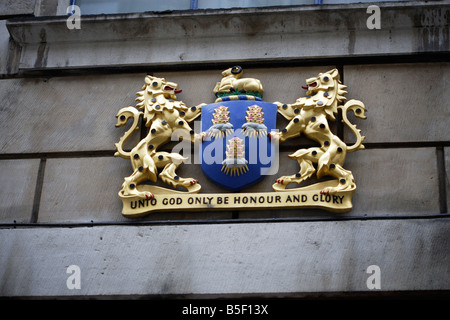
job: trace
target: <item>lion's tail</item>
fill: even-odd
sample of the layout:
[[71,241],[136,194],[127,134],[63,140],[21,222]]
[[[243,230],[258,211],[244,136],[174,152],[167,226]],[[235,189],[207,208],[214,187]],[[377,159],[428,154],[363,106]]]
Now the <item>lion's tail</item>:
[[119,110],[118,114],[116,115],[117,121],[116,127],[122,127],[127,123],[130,118],[133,118],[133,124],[125,133],[120,139],[118,143],[114,143],[118,152],[115,152],[114,156],[118,156],[126,159],[130,159],[131,152],[127,152],[123,150],[123,145],[135,131],[139,129],[138,125],[139,123],[139,118],[144,113],[139,111],[135,108],[130,106],[131,107],[126,107]]
[[366,110],[364,105],[361,101],[357,100],[350,100],[343,106],[338,106],[342,111],[342,120],[352,131],[356,137],[356,142],[352,145],[347,147],[347,152],[351,152],[359,150],[363,150],[365,148],[362,143],[366,137],[360,134],[361,130],[357,129],[356,125],[350,123],[347,117],[347,111],[352,110],[355,116],[362,119],[366,119],[365,112]]

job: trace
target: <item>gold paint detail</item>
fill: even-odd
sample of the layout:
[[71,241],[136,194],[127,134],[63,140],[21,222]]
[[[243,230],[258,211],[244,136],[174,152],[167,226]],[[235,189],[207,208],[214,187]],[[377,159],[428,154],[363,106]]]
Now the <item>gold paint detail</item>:
[[[131,218],[135,218],[144,216],[152,212],[162,212],[167,211],[176,212],[180,211],[227,210],[267,210],[280,209],[319,208],[338,213],[344,213],[352,210],[352,204],[351,199],[355,190],[340,191],[333,194],[322,194],[317,191],[317,186],[311,186],[307,187],[301,191],[295,190],[287,190],[283,192],[239,193],[201,194],[187,194],[183,192],[179,192],[175,193],[171,190],[167,189],[163,192],[155,190],[152,186],[142,185],[143,190],[147,188],[150,192],[154,192],[156,196],[151,199],[144,199],[137,197],[121,197],[123,204],[123,216]],[[333,186],[335,181],[326,181],[325,185]]]
[[[318,179],[328,175],[336,179],[333,185],[318,184],[316,186],[321,194],[334,194],[345,191],[353,191],[357,189],[352,172],[343,168],[347,153],[364,149],[363,141],[365,137],[360,134],[360,130],[347,119],[347,112],[352,111],[357,118],[365,119],[366,108],[362,102],[357,100],[350,100],[342,106],[341,103],[346,100],[345,96],[347,87],[340,82],[337,68],[324,73],[320,73],[317,77],[306,79],[307,96],[299,98],[292,104],[284,104],[280,102],[274,102],[277,106],[279,113],[285,118],[290,121],[284,130],[277,132],[271,132],[270,137],[277,140],[281,143],[289,139],[302,135],[319,143],[321,147],[301,148],[288,157],[298,162],[300,168],[298,173],[292,175],[279,177],[272,186],[276,192],[285,191],[289,184],[300,184],[312,177],[315,172]],[[338,136],[334,135],[330,129],[328,121],[335,121],[339,108],[342,112],[342,122],[349,127],[356,137],[356,142],[351,146],[347,146]]]
[[[222,97],[218,97],[218,95],[223,94],[227,94],[235,92],[238,93],[242,92],[243,96],[246,93],[256,93],[262,96],[264,90],[260,80],[252,78],[241,78],[243,74],[243,69],[239,66],[234,66],[223,71],[221,81],[217,83],[213,91],[217,98],[215,102],[221,102],[223,101]],[[247,100],[255,100],[255,97],[251,95],[247,95]],[[237,100],[240,99],[236,96],[229,96],[230,100]]]
[[[197,138],[189,124],[201,114],[201,108],[203,104],[189,108],[181,101],[177,101],[176,93],[180,92],[176,83],[169,82],[164,79],[147,75],[141,91],[137,92],[136,106],[140,111],[131,106],[120,109],[117,115],[117,122],[116,127],[123,127],[131,118],[133,122],[131,126],[115,145],[117,150],[114,156],[130,159],[133,171],[131,175],[125,178],[119,193],[121,198],[134,197],[145,199],[150,199],[154,197],[154,193],[149,188],[139,188],[139,185],[146,181],[157,182],[158,178],[166,184],[175,188],[184,187],[188,193],[199,192],[201,188],[196,179],[192,178],[184,178],[177,175],[176,170],[187,159],[178,153],[159,151],[160,147],[171,141],[171,137],[175,132],[185,137],[190,137],[192,144]],[[145,126],[149,128],[147,136],[128,152],[123,150],[123,145],[137,129],[141,116],[145,122]]]

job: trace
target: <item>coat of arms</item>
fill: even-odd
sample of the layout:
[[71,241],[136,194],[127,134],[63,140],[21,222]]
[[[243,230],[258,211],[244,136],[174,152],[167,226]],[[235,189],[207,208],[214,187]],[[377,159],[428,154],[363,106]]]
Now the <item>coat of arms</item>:
[[[222,71],[222,77],[213,90],[216,97],[216,102],[189,107],[175,96],[181,91],[176,83],[152,76],[146,76],[142,90],[137,93],[137,106],[119,109],[117,127],[124,126],[130,119],[134,122],[116,145],[117,151],[114,155],[130,160],[133,170],[132,174],[124,179],[119,195],[123,203],[123,214],[128,217],[139,217],[154,211],[171,210],[199,210],[232,208],[247,209],[258,207],[286,208],[313,207],[338,212],[346,212],[352,209],[351,198],[356,189],[353,173],[343,167],[347,153],[364,149],[363,139],[358,128],[347,119],[347,112],[352,111],[357,118],[365,119],[365,105],[359,100],[350,100],[345,103],[346,86],[341,83],[337,68],[306,80],[306,96],[298,99],[292,104],[277,102],[271,103],[263,101],[264,90],[260,81],[253,78],[242,78],[243,70],[239,65]],[[278,145],[289,139],[303,135],[321,145],[309,148],[300,148],[288,157],[299,163],[298,171],[288,176],[278,177],[272,187],[274,192],[203,194],[200,183],[195,177],[189,178],[179,176],[176,169],[188,159],[177,152],[160,151],[171,140],[176,132],[191,143],[198,145],[200,164],[206,176],[222,187],[231,191],[239,191],[264,179],[278,157]],[[342,113],[342,120],[356,136],[356,142],[349,147],[329,129],[329,121],[335,121],[339,109]],[[123,143],[137,130],[141,117],[148,128],[148,135],[129,151],[123,150]],[[303,182],[315,175],[320,179],[326,176],[332,178],[307,186],[301,186]],[[290,121],[286,128],[276,128],[277,113]],[[201,118],[201,132],[194,132],[193,120]],[[167,186],[161,186],[158,180]]]

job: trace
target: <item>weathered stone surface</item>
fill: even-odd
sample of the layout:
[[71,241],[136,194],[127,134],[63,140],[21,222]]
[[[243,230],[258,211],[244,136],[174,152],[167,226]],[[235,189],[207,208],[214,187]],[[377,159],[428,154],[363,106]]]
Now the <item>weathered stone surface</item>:
[[5,20],[1,20],[3,21],[0,21],[0,52],[2,53],[0,56],[0,75],[6,74],[8,66],[7,67],[8,61],[9,39],[9,34],[6,28]]
[[38,173],[39,164],[39,160],[34,159],[30,160],[0,160],[0,174],[1,178],[0,183],[0,222],[11,223],[15,220],[17,222],[29,222],[31,217]]
[[202,103],[214,103],[215,97],[213,91],[216,82],[220,81],[222,70],[203,70],[199,71],[189,71],[179,72],[175,71],[167,72],[157,72],[152,74],[157,77],[164,78],[168,81],[177,83],[183,92],[177,95],[177,99],[182,101],[189,106],[193,106]]
[[[360,66],[344,66],[344,79],[349,91],[349,97],[363,101],[367,109],[367,120],[362,120],[351,117],[366,137],[365,142],[405,142],[428,141],[448,141],[450,130],[448,123],[450,116],[450,106],[448,102],[450,98],[450,92],[448,88],[450,84],[450,63],[424,63],[419,64],[368,65]],[[346,140],[350,141],[354,138],[350,130],[346,128]]]
[[436,154],[434,148],[404,148],[400,149],[376,149],[359,151],[348,155],[345,167],[352,171],[355,177],[357,188],[354,198],[354,208],[351,214],[360,215],[369,215],[432,214],[439,213],[439,201],[438,174],[436,166]]
[[30,15],[34,14],[35,4],[36,4],[36,0],[4,0],[0,2],[0,17],[4,16],[25,15]]
[[[106,157],[91,158],[51,159],[47,161],[38,222],[72,222],[131,221],[122,216],[122,203],[118,196],[124,178],[132,173],[131,161],[120,158]],[[146,217],[145,220],[180,220],[201,219],[227,219],[232,217],[230,212],[211,212],[207,213],[191,212],[166,212],[164,213],[153,213]],[[200,179],[204,192],[220,192],[220,189],[206,179],[203,174],[198,176],[199,171],[189,172],[190,176]],[[178,173],[182,176],[188,176],[184,167],[190,165],[182,165]],[[160,186],[168,187],[160,182]]]
[[[33,70],[45,68],[74,68],[114,66],[159,65],[186,65],[232,61],[285,61],[299,59],[392,55],[408,55],[412,53],[445,52],[449,50],[447,15],[450,9],[448,1],[441,2],[399,3],[383,4],[381,19],[382,28],[378,30],[367,29],[367,4],[346,4],[322,6],[319,11],[316,6],[307,6],[268,8],[253,8],[218,10],[194,10],[169,13],[139,13],[124,15],[103,15],[83,16],[80,30],[69,30],[66,26],[66,16],[30,21],[9,22],[8,27],[15,40],[23,47],[20,64],[21,70]],[[42,54],[37,56],[40,47]]]
[[38,222],[86,222],[103,220],[104,221],[118,220],[121,216],[121,205],[117,195],[123,181],[123,177],[127,175],[129,163],[118,158],[106,157],[94,158],[52,159],[47,160]]
[[50,16],[57,15],[59,10],[61,15],[66,15],[67,13],[67,8],[68,8],[70,4],[70,0],[39,0],[39,2],[36,6],[35,12],[35,16]]
[[446,187],[447,207],[447,211],[449,211],[450,209],[450,179],[449,181],[450,173],[450,148],[444,148],[445,154],[445,170],[446,168],[445,177],[442,178],[445,180]]
[[[120,108],[135,105],[135,93],[140,90],[144,82],[145,74],[125,75],[83,76],[43,79],[31,78],[0,80],[0,95],[2,99],[0,113],[1,118],[5,120],[0,129],[0,152],[5,153],[51,152],[70,151],[105,150],[114,150],[114,145],[127,128],[115,128],[116,121],[115,117]],[[133,141],[129,141],[131,147],[135,145],[138,134],[136,133]]]
[[[8,229],[0,230],[0,296],[80,296],[176,294],[191,296],[196,294],[241,296],[249,293],[264,296],[282,296],[329,292],[369,292],[367,284],[369,266],[376,265],[380,268],[380,291],[450,290],[450,278],[445,276],[450,270],[448,230],[450,219],[357,221],[337,222],[216,224],[206,225],[118,227]],[[69,265],[80,266],[81,289],[68,289],[66,283],[70,275],[66,272]]]

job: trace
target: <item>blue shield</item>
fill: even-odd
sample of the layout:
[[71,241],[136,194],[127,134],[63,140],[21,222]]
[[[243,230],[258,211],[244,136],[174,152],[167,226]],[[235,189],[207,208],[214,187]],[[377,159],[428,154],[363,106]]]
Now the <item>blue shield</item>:
[[254,184],[262,180],[274,161],[276,151],[268,136],[269,132],[276,128],[277,105],[261,101],[245,100],[237,100],[235,101],[225,101],[202,106],[201,118],[202,132],[206,132],[207,136],[202,143],[200,150],[201,167],[206,176],[220,186],[229,190],[238,191]]

